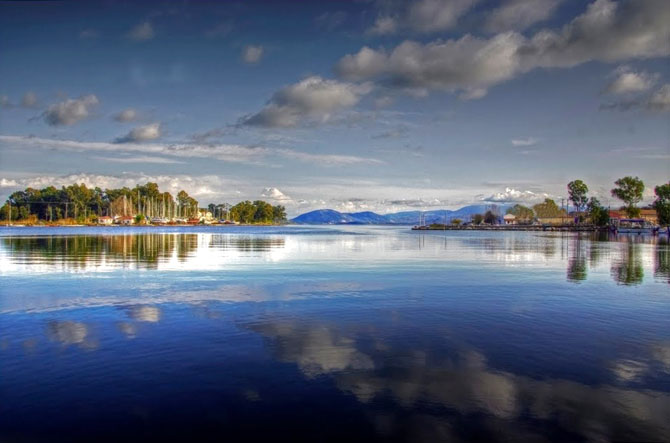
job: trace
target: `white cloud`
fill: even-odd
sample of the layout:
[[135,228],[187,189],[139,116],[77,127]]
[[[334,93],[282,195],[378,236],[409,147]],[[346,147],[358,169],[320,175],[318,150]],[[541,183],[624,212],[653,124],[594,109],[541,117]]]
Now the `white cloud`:
[[248,64],[254,64],[259,63],[264,53],[264,47],[259,45],[257,46],[252,45],[248,45],[244,48],[242,57],[244,62]]
[[342,109],[351,107],[358,103],[361,97],[371,91],[370,85],[360,85],[324,79],[318,76],[311,76],[297,83],[285,87],[276,92],[265,107],[257,113],[242,119],[242,124],[269,127],[294,127],[307,121],[318,122],[324,122],[330,119],[332,114]]
[[31,91],[27,91],[24,95],[21,102],[21,106],[28,108],[32,108],[36,106],[37,104],[37,97],[35,93]]
[[372,28],[368,32],[372,34],[383,35],[388,34],[392,34],[396,32],[398,25],[396,19],[392,17],[388,16],[379,16],[376,20]]
[[17,187],[19,186],[19,182],[15,181],[17,180],[3,178],[1,179],[0,180],[0,188],[3,187]]
[[602,104],[599,109],[627,111],[642,109],[654,112],[665,112],[670,111],[670,84],[665,84],[649,95],[643,96],[639,96],[612,103]]
[[459,19],[476,4],[479,0],[415,0],[407,2],[399,2],[400,8],[396,10],[386,10],[378,16],[373,26],[368,32],[374,34],[391,34],[403,29],[408,29],[415,32],[426,33],[443,31],[453,28]]
[[268,187],[270,188],[265,188],[261,194],[262,197],[268,198],[276,201],[283,202],[292,201],[291,197],[288,196],[275,187]]
[[511,142],[513,146],[522,147],[534,146],[535,145],[539,142],[539,139],[532,137],[525,137],[527,138],[512,139]]
[[502,192],[495,193],[488,197],[481,199],[484,201],[502,203],[533,203],[544,200],[545,198],[549,198],[549,195],[545,193],[537,193],[527,190],[523,191],[508,187]]
[[138,114],[136,110],[131,108],[128,108],[118,113],[113,117],[115,121],[122,122],[130,122],[136,120]]
[[153,123],[146,125],[137,127],[131,130],[128,134],[116,140],[121,143],[135,142],[139,142],[158,139],[161,135],[161,123]]
[[520,31],[549,18],[562,0],[507,0],[502,2],[501,6],[491,11],[485,23],[485,29],[489,32],[497,33],[512,30],[516,30]]
[[155,35],[153,27],[150,22],[146,21],[137,25],[132,29],[128,32],[127,36],[132,39],[138,41],[144,41],[148,40],[153,39]]
[[670,111],[670,84],[665,84],[653,93],[646,104],[646,107],[651,110],[664,111]]
[[89,116],[93,107],[95,107],[99,102],[98,98],[93,94],[89,94],[76,99],[68,99],[62,102],[50,105],[44,113],[43,116],[46,123],[53,126],[64,125],[72,125]]
[[615,70],[614,75],[616,76],[612,82],[605,88],[604,93],[611,94],[623,94],[644,92],[652,88],[659,75],[649,74],[645,72],[634,72],[629,66],[621,66]]
[[344,56],[335,67],[343,79],[354,80],[372,79],[402,90],[407,88],[460,92],[477,91],[478,97],[488,88],[536,68],[567,68],[591,61],[613,62],[670,55],[670,40],[666,26],[670,19],[670,2],[642,1],[616,3],[611,0],[597,0],[590,4],[585,12],[558,30],[543,29],[529,38],[511,30],[485,39],[467,35],[458,39],[438,40],[427,43],[404,41],[390,51],[364,47],[357,53]]
[[184,162],[166,158],[162,157],[146,156],[141,156],[121,157],[115,156],[113,157],[94,157],[94,159],[103,161],[107,162],[124,163],[134,164],[139,163],[169,164],[175,164],[184,163]]
[[34,137],[6,135],[0,135],[0,143],[45,149],[58,149],[79,152],[83,152],[140,153],[150,155],[161,155],[180,158],[207,158],[236,163],[260,164],[263,159],[270,157],[275,157],[315,164],[322,166],[340,166],[356,164],[379,164],[384,163],[379,160],[371,158],[330,154],[312,154],[285,148],[278,149],[274,148],[237,145],[217,144],[173,144],[129,142],[125,143],[93,142],[66,140],[49,139]]

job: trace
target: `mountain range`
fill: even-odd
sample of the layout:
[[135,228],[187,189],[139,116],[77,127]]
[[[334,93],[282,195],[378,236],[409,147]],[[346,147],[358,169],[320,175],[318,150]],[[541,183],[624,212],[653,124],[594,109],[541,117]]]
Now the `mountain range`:
[[[381,215],[370,211],[350,213],[345,213],[330,209],[324,209],[308,212],[300,215],[292,219],[291,222],[299,224],[370,224],[393,225],[418,225],[422,216],[425,224],[449,222],[454,219],[469,220],[472,215],[479,214],[483,214],[493,206],[481,204],[479,205],[471,205],[455,210],[442,209],[426,211],[406,211]],[[498,213],[503,214],[507,207],[506,205],[497,205]]]

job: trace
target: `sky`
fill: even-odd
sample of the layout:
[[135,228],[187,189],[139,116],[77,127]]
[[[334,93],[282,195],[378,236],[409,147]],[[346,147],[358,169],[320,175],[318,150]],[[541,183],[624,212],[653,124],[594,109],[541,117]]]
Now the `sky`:
[[653,200],[653,187],[670,179],[670,0],[557,0],[364,0],[356,1],[176,1],[0,2],[0,200],[18,189],[83,183],[105,189],[154,182],[174,195],[183,188],[202,204],[262,199],[286,206],[289,216],[320,208],[386,213],[410,209],[456,208],[477,203],[536,203],[545,198],[566,199],[566,183],[581,178],[605,205],[619,205],[608,193],[616,179],[631,174],[646,182],[646,202]]

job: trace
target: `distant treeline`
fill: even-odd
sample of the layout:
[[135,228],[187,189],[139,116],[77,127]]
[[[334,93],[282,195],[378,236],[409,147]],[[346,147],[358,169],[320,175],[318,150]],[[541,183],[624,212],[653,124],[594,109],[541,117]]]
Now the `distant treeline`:
[[278,223],[286,220],[285,208],[280,205],[275,206],[263,201],[244,201],[235,205],[225,204],[210,204],[208,208],[199,208],[198,201],[193,198],[184,190],[179,191],[175,198],[170,192],[161,192],[156,183],[149,182],[144,185],[138,185],[131,189],[127,187],[116,189],[89,188],[84,184],[73,184],[59,189],[53,186],[40,189],[29,188],[12,193],[0,210],[0,220],[23,221],[35,222],[39,221],[56,222],[68,219],[83,222],[91,221],[101,216],[129,216],[143,218],[185,219],[198,217],[209,209],[214,216],[243,223]]

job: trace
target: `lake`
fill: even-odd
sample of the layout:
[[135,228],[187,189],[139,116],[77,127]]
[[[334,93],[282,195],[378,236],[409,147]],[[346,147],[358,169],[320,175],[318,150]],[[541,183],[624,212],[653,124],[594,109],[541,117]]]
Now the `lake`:
[[667,237],[613,237],[573,233],[437,231],[413,232],[406,227],[287,227],[79,228],[0,228],[0,441],[111,441],[179,439],[189,441],[396,441],[670,441],[670,248]]

